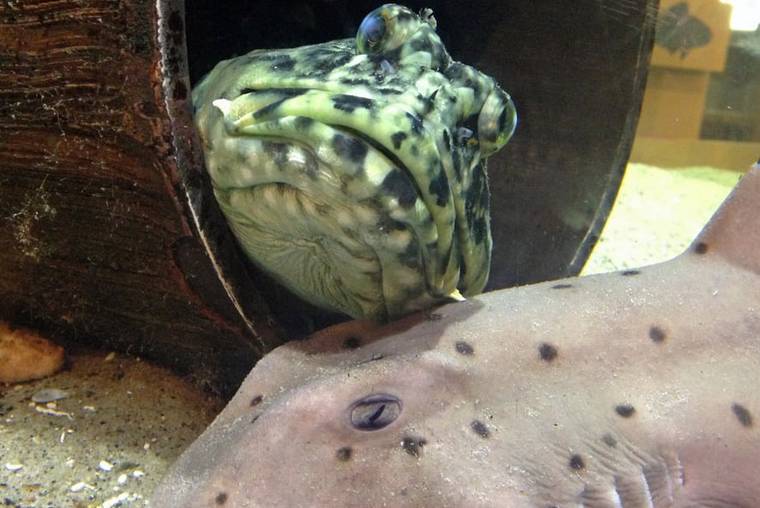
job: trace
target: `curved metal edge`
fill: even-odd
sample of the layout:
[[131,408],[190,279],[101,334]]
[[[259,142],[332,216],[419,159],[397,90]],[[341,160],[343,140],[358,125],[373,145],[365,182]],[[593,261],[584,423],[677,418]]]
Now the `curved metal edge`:
[[157,0],[156,5],[158,25],[157,29],[160,54],[160,68],[156,69],[161,83],[160,100],[166,109],[171,127],[170,140],[177,171],[176,180],[173,184],[177,189],[177,195],[185,198],[182,208],[192,220],[193,234],[200,242],[229,300],[251,336],[258,353],[262,355],[282,343],[282,334],[264,299],[256,290],[237,251],[236,245],[212,193],[210,180],[205,172],[200,141],[193,126],[185,31],[185,0]]
[[645,18],[646,22],[642,28],[641,43],[638,54],[637,67],[638,71],[632,85],[632,97],[636,97],[636,102],[631,108],[627,116],[620,143],[618,147],[613,169],[609,176],[605,192],[599,204],[586,234],[569,264],[567,270],[567,276],[574,276],[579,274],[588,260],[592,251],[599,239],[618,194],[631,153],[643,101],[644,91],[646,85],[654,42],[654,35],[656,23],[656,15],[659,5],[659,0],[649,0],[645,8]]

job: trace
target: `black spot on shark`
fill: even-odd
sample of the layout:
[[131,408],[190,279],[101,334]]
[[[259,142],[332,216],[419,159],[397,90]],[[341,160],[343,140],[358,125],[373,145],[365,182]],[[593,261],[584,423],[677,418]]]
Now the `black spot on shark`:
[[744,406],[737,403],[733,403],[731,407],[732,411],[742,426],[747,427],[752,427],[753,423],[753,419],[751,414]]
[[480,437],[486,439],[490,437],[491,433],[487,426],[482,422],[478,420],[473,420],[470,424],[471,430]]
[[539,355],[542,360],[548,362],[552,362],[558,355],[558,351],[556,347],[551,344],[547,343],[543,343],[539,345]]
[[574,454],[570,456],[569,464],[570,468],[574,470],[579,471],[585,469],[585,463],[582,457],[578,454]]
[[634,415],[635,411],[635,407],[628,403],[624,403],[616,406],[615,411],[618,415],[625,418],[629,418]]
[[401,448],[408,454],[418,459],[422,454],[423,448],[427,443],[426,439],[418,437],[407,436],[402,439],[401,444]]
[[698,242],[694,247],[694,252],[700,255],[704,255],[708,252],[709,248],[708,244],[704,242]]
[[339,448],[336,452],[336,458],[338,461],[345,462],[349,461],[352,457],[353,453],[352,447],[347,446]]
[[649,336],[652,341],[656,343],[661,343],[665,341],[666,337],[666,333],[661,327],[653,325],[649,330]]
[[455,345],[455,350],[459,353],[463,355],[474,355],[474,348],[468,343],[464,341],[457,341]]

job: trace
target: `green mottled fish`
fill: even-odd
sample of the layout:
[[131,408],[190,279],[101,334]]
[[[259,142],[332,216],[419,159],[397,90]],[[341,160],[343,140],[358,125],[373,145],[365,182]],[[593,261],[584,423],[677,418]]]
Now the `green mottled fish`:
[[436,24],[430,9],[417,14],[404,7],[389,4],[372,11],[363,21],[355,38],[284,50],[259,50],[219,63],[193,91],[196,124],[204,144],[206,163],[218,202],[247,257],[301,297],[317,305],[353,316],[383,320],[428,307],[447,298],[480,293],[488,278],[491,247],[488,187],[484,160],[506,144],[516,127],[516,113],[511,99],[492,78],[451,59],[435,30]]

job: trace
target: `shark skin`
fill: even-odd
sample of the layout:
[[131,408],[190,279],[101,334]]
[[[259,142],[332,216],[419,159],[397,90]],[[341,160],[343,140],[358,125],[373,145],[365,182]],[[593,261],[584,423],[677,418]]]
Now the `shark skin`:
[[493,292],[380,326],[360,320],[326,329],[305,341],[285,344],[262,359],[218,418],[182,456],[153,495],[152,507],[434,506],[439,507],[747,507],[760,505],[760,169],[754,168],[743,179],[690,249],[670,262],[629,271],[550,282]]

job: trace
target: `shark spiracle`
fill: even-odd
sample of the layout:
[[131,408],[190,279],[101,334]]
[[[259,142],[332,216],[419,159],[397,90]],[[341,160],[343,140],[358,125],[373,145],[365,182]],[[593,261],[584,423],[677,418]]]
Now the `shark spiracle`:
[[419,14],[390,3],[371,12],[363,21],[355,38],[284,50],[259,50],[219,63],[193,91],[196,125],[203,141],[206,164],[218,202],[244,252],[256,264],[301,297],[317,305],[353,316],[386,320],[450,298],[481,292],[488,278],[492,243],[489,219],[489,196],[485,160],[510,139],[517,122],[513,101],[492,78],[451,59],[435,30],[436,24],[429,8]]

